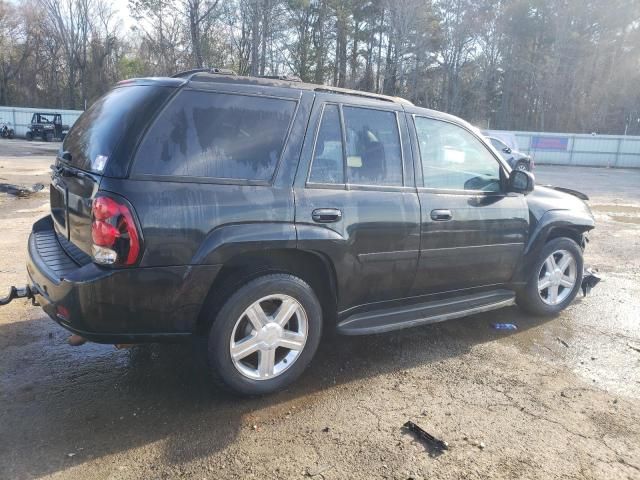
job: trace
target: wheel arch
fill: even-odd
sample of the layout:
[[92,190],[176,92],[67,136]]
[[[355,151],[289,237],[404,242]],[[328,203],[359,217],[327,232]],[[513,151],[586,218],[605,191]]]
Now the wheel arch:
[[545,213],[533,228],[524,251],[522,262],[513,277],[512,283],[519,285],[526,283],[528,273],[537,260],[543,248],[550,240],[563,237],[573,240],[583,250],[585,245],[584,234],[593,229],[595,225],[593,217],[576,213],[568,210],[553,210]]
[[323,320],[327,326],[335,324],[337,317],[337,300],[336,273],[331,261],[320,252],[290,248],[274,248],[272,249],[244,251],[228,259],[223,265],[210,288],[197,319],[195,333],[203,335],[207,333],[217,313],[231,294],[241,286],[254,279],[266,275],[276,273],[284,273],[293,275],[302,279],[313,289],[321,304],[323,315]]

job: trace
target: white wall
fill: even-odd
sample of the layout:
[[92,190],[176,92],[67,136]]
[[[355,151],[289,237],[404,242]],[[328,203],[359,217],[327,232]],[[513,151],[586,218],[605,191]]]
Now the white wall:
[[60,113],[62,116],[62,121],[64,125],[72,126],[82,112],[77,110],[68,110],[56,109],[36,108],[9,107],[0,106],[0,123],[5,122],[9,123],[15,131],[16,136],[23,138],[31,121],[32,114],[37,112],[44,113]]

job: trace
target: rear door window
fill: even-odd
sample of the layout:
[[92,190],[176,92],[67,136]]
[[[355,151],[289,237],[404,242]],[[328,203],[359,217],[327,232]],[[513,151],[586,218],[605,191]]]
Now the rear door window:
[[340,122],[339,110],[337,105],[329,104],[325,106],[320,126],[316,140],[312,167],[309,179],[310,182],[332,184],[344,184],[344,178],[343,146]]
[[349,184],[392,186],[403,186],[401,145],[395,112],[344,106],[343,111],[346,134],[347,176]]
[[366,108],[347,106],[342,106],[346,143],[343,150],[343,139],[338,105],[326,104],[316,140],[313,160],[309,178],[312,183],[345,184],[344,171],[348,174],[345,182],[353,185],[374,186],[403,186],[403,176],[401,145],[397,121],[395,112]]
[[163,176],[204,177],[226,179],[267,181],[272,177],[283,149],[296,106],[296,101],[290,100],[233,94],[193,91],[182,91],[158,117],[146,136],[137,153],[133,173]]

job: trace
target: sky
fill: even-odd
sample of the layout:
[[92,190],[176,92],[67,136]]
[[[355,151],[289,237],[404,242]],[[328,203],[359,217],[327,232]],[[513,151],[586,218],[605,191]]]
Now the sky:
[[123,31],[127,31],[135,22],[129,15],[128,4],[128,0],[112,0],[112,5],[113,9],[117,12],[122,22]]

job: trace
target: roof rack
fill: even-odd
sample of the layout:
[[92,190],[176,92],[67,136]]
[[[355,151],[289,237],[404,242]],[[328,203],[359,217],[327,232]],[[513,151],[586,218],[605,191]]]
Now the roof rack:
[[184,78],[192,75],[198,73],[208,73],[224,75],[237,75],[236,72],[230,69],[220,68],[201,68],[188,70],[177,73],[171,76],[171,78]]
[[339,94],[369,98],[377,100],[408,105],[413,105],[413,103],[406,99],[368,92],[354,90],[337,87],[325,86],[317,86],[313,91],[326,93]]
[[300,77],[293,75],[260,75],[258,76],[254,76],[254,78],[259,78],[277,80],[287,81],[291,82],[302,83],[302,81]]

